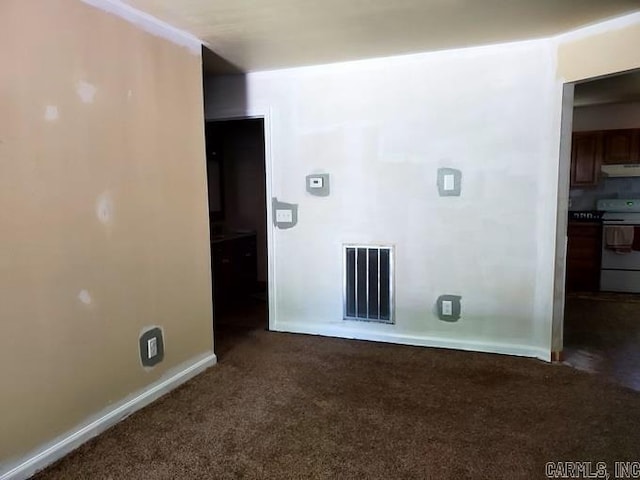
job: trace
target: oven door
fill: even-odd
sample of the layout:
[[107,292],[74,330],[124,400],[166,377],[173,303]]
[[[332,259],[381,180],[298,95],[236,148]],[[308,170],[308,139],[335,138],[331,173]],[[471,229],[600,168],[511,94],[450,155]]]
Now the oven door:
[[[633,250],[628,253],[617,253],[614,249],[607,247],[607,228],[617,224],[605,222],[603,230],[601,268],[601,278],[600,287],[601,291],[640,293],[640,251]],[[640,234],[639,225],[634,225],[624,224],[628,226],[636,227],[634,236]]]

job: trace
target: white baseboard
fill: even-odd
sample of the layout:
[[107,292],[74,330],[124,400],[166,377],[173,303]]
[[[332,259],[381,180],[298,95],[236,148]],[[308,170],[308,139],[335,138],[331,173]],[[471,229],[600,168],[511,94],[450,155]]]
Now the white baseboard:
[[211,366],[215,365],[217,361],[215,354],[208,354],[169,371],[160,379],[141,391],[104,410],[79,426],[75,429],[62,435],[53,441],[29,454],[23,458],[6,466],[0,466],[0,480],[21,480],[26,479],[47,466],[71,452],[87,441],[103,432],[109,428],[195,376]]
[[[361,328],[350,328],[346,326],[327,324],[316,324],[308,325],[290,322],[276,322],[273,331],[317,335],[332,337],[382,342],[416,346],[443,348],[459,350],[501,354],[535,358],[549,362],[551,361],[551,351],[534,346],[517,344],[494,342],[464,340],[440,337],[421,336],[392,332],[376,331],[370,330],[366,331]],[[394,328],[390,324],[388,328]]]

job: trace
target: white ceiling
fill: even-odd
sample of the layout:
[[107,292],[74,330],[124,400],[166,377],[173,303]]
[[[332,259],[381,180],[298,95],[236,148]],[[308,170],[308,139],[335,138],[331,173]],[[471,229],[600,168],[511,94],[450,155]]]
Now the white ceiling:
[[228,70],[232,64],[244,72],[436,50],[535,38],[554,35],[602,20],[640,10],[639,0],[121,0],[135,8],[152,15],[203,40],[220,58],[209,67],[214,70]]

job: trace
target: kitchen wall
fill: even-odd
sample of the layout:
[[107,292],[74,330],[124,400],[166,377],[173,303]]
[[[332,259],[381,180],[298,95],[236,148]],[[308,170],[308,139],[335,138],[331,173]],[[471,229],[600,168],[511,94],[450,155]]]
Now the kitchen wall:
[[579,107],[574,108],[573,119],[573,132],[597,130],[626,129],[629,128],[640,128],[640,102],[630,102],[628,103],[623,103],[596,105]]
[[631,178],[619,178],[601,179],[597,187],[593,188],[572,188],[570,191],[570,210],[575,211],[585,211],[596,210],[597,201],[601,199],[620,198],[640,198],[640,177],[633,177]]
[[[0,229],[2,236],[0,255],[0,477],[46,447],[60,447],[76,429],[107,417],[117,406],[136,405],[151,387],[164,389],[182,372],[213,363],[210,263],[203,125],[200,47],[167,40],[156,29],[153,34],[116,16],[76,0],[3,0],[0,5],[0,180]],[[165,360],[155,368],[142,368],[137,341],[143,328],[154,325],[164,328]]]
[[[538,41],[249,74],[245,77],[217,77],[208,81],[207,118],[265,111],[269,117],[272,170],[268,173],[273,197],[299,205],[299,222],[295,228],[273,232],[274,277],[278,281],[271,327],[278,330],[501,352],[549,358],[555,209],[560,116],[561,83],[556,79],[554,43]],[[396,254],[396,325],[342,321],[342,245],[346,243],[394,245]],[[435,174],[440,166],[462,170],[462,196],[438,197]],[[462,318],[457,322],[441,322],[433,309],[437,296],[444,294],[462,295]],[[305,191],[305,175],[325,172],[331,175],[331,196],[314,198]],[[244,90],[248,93],[244,102],[233,93]]]
[[[631,103],[599,105],[580,107],[574,109],[573,121],[574,131],[604,130],[632,128],[640,128],[640,103],[635,102]],[[573,188],[570,191],[571,210],[582,211],[595,210],[598,199],[615,198],[640,198],[640,176],[631,178],[601,178],[598,186],[594,188],[585,188],[581,189]]]

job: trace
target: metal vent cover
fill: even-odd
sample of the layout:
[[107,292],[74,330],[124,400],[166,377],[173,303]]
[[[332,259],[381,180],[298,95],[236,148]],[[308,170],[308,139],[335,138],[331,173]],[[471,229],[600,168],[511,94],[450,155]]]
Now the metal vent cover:
[[343,311],[345,320],[358,320],[388,323],[394,323],[393,285],[394,263],[393,247],[388,246],[343,245]]

